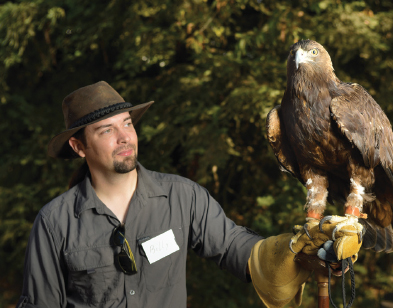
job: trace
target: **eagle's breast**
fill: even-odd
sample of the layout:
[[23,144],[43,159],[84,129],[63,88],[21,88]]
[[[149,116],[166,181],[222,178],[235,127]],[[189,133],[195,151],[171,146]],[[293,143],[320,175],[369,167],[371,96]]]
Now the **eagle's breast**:
[[291,144],[299,161],[303,161],[321,168],[326,168],[326,166],[339,168],[347,162],[349,151],[344,149],[346,141],[341,135],[331,117],[329,106],[332,99],[327,87],[316,86],[311,82],[305,82],[302,80],[293,80],[292,87],[288,89],[282,103],[282,110],[287,133]]

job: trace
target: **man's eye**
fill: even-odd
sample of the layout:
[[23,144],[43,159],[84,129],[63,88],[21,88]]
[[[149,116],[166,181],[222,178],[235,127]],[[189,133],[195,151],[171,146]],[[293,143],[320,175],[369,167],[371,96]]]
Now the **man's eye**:
[[104,130],[102,133],[102,134],[106,134],[111,132],[111,129],[106,129],[108,130]]
[[127,124],[126,122],[126,127],[128,127],[132,126],[132,122],[128,122]]

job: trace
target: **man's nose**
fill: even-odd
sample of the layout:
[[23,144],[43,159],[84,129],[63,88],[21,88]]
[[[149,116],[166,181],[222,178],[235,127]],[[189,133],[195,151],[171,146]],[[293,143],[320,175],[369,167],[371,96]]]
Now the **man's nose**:
[[120,128],[118,131],[118,140],[121,144],[121,142],[126,142],[130,140],[131,139],[130,137],[130,133],[123,128]]

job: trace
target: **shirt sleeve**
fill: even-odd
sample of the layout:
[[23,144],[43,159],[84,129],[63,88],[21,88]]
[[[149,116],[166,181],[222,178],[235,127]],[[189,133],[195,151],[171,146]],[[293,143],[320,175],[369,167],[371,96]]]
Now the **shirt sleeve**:
[[59,244],[47,219],[42,213],[39,213],[34,223],[30,236],[26,252],[24,270],[24,278],[22,294],[16,307],[19,308],[31,308],[35,307],[44,308],[51,308],[66,307],[66,298],[64,272],[64,263],[60,261]]
[[253,231],[247,228],[236,225],[233,221],[228,218],[219,204],[203,187],[196,185],[194,192],[194,198],[192,206],[191,217],[190,246],[199,256],[213,259],[221,269],[226,269],[245,282],[249,282],[246,273],[247,263],[251,253],[251,250],[255,243],[264,238]]

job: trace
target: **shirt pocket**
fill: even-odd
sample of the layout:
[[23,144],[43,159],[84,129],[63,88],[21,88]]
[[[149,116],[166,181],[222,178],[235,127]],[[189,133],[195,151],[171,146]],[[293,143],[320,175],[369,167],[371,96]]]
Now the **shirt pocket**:
[[[159,235],[169,230],[165,230],[160,232],[155,232],[151,234],[142,236],[138,240],[139,248],[139,252],[142,257],[142,267],[141,271],[144,278],[147,290],[151,292],[155,292],[161,289],[176,283],[179,277],[178,273],[176,260],[178,259],[181,254],[183,242],[183,234],[180,227],[175,229],[172,229],[174,233],[176,242],[179,246],[180,250],[173,253],[151,264],[150,264],[142,247],[142,243]],[[185,270],[182,271],[185,273]]]
[[110,246],[104,247],[96,247],[69,252],[65,254],[65,258],[69,271],[68,292],[78,295],[83,303],[93,304],[104,303],[119,298],[119,291],[123,289],[120,282],[121,276],[114,263],[114,248]]

